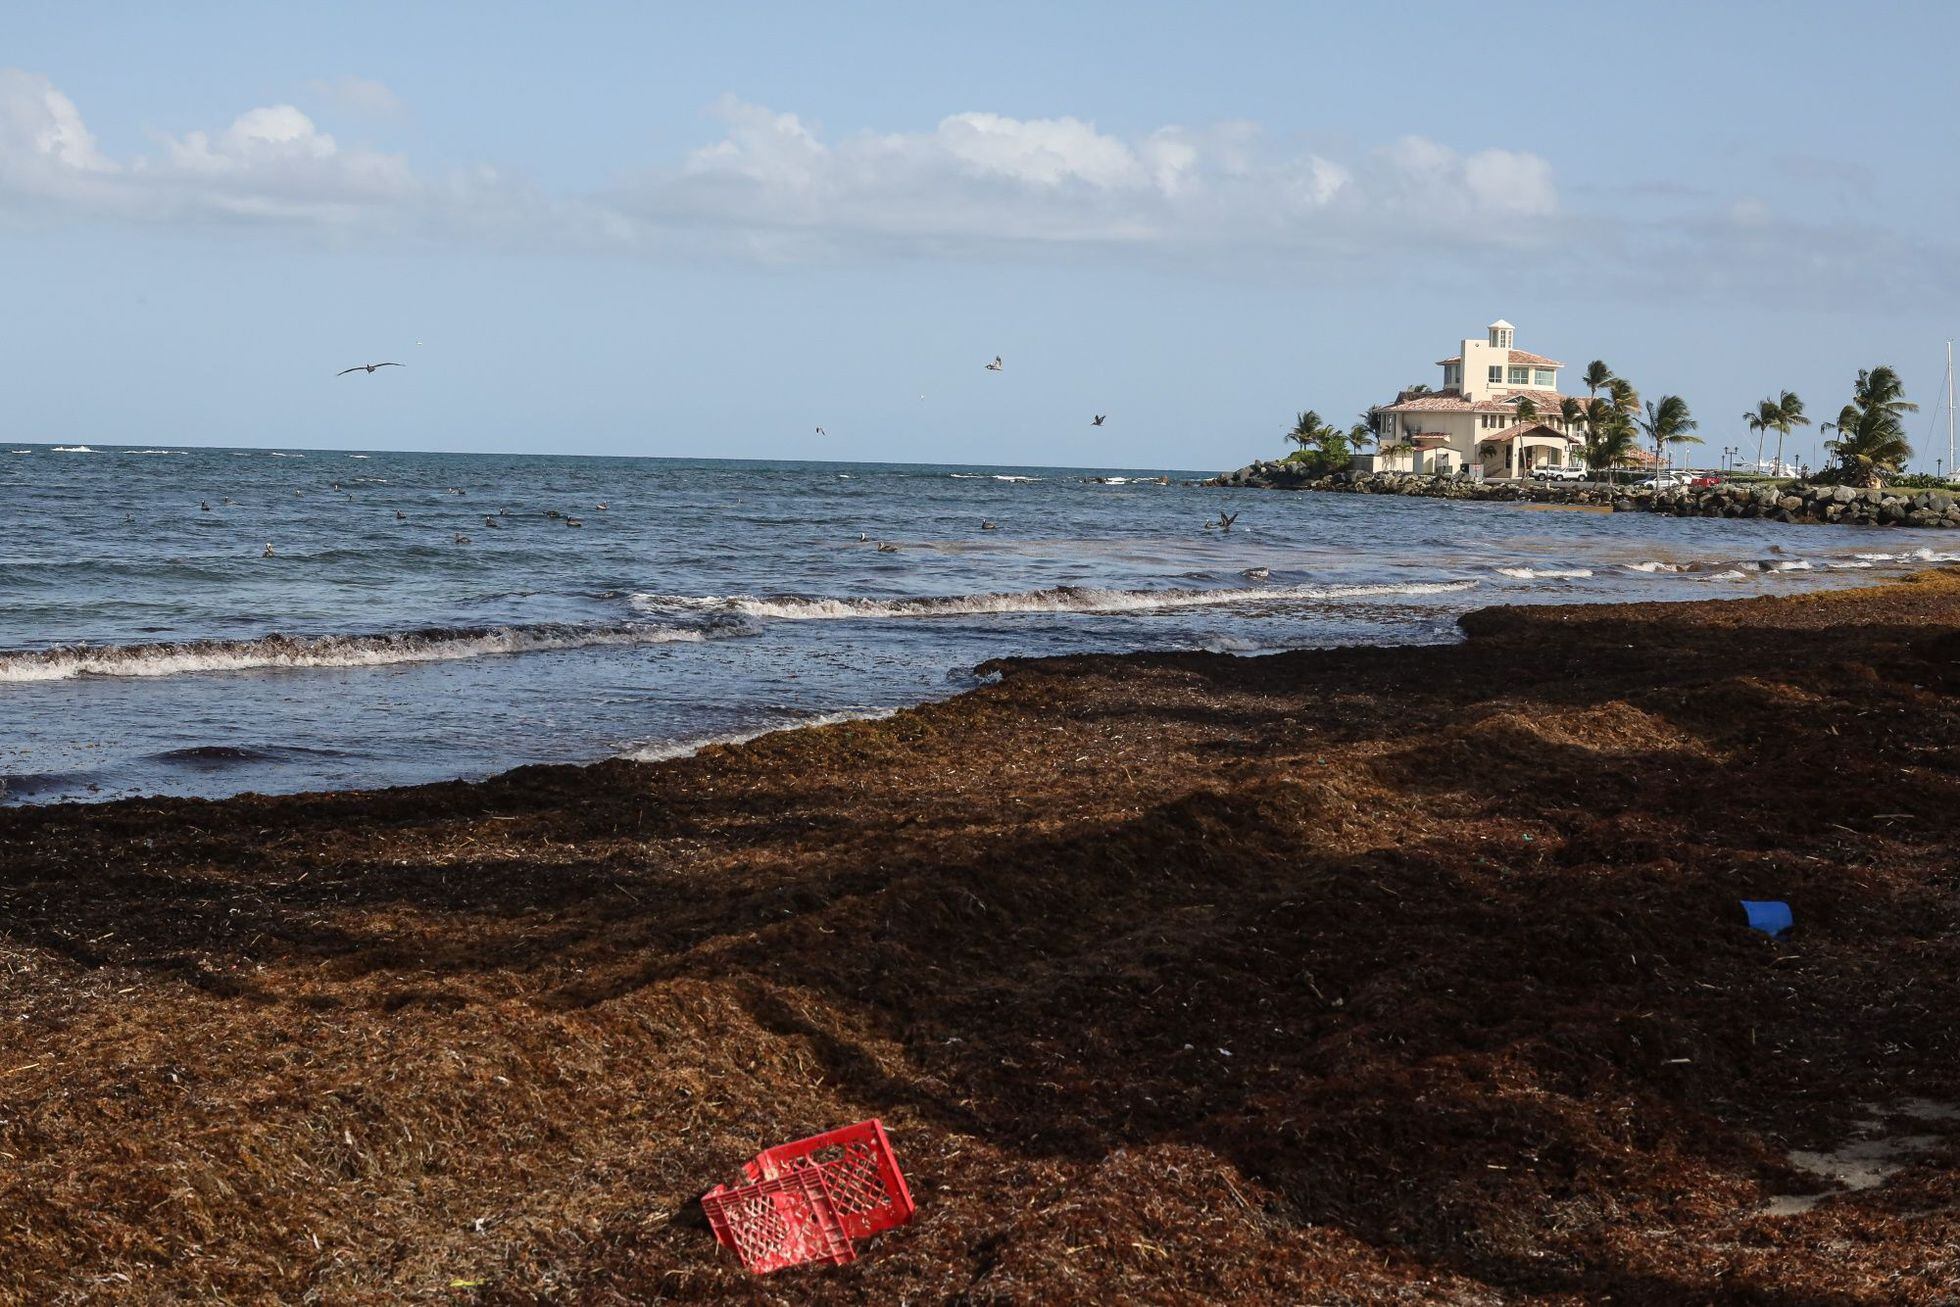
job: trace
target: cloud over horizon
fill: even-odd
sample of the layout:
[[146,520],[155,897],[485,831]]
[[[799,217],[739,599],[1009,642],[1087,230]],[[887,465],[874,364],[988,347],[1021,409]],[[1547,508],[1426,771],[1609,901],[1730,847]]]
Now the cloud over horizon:
[[[74,220],[191,228],[240,225],[312,239],[462,242],[510,249],[717,256],[782,261],[922,255],[999,257],[1064,249],[1349,268],[1427,263],[1482,250],[1531,250],[1539,275],[1690,278],[1689,265],[1706,264],[1711,276],[1775,277],[1780,257],[1835,281],[1881,263],[1888,276],[1955,279],[1954,252],[1874,227],[1862,233],[1782,217],[1756,195],[1683,196],[1672,205],[1572,207],[1548,158],[1501,142],[1466,151],[1410,135],[1337,157],[1233,121],[1120,135],[1077,117],[1021,118],[984,110],[948,114],[927,130],[858,132],[831,138],[800,116],[726,95],[711,108],[720,136],[668,164],[622,161],[608,185],[556,196],[492,163],[419,170],[404,155],[344,144],[289,102],[249,108],[223,128],[154,136],[155,150],[122,160],[104,154],[75,103],[42,74],[0,67],[0,221]],[[403,103],[381,83],[349,75],[310,84],[323,102],[372,119],[399,116]]]

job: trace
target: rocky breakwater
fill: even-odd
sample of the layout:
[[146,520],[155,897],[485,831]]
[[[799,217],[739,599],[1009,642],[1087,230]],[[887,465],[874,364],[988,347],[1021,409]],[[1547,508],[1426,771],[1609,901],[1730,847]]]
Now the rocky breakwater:
[[1259,462],[1201,483],[1206,486],[1309,490],[1505,502],[1542,502],[1609,505],[1615,496],[1610,487],[1585,483],[1477,481],[1466,478],[1415,474],[1344,471],[1316,476],[1305,464],[1277,461]]
[[1960,498],[1947,491],[1795,484],[1779,486],[1730,484],[1703,489],[1683,488],[1658,491],[1636,488],[1618,493],[1611,499],[1614,511],[1654,511],[1679,516],[1765,518],[1782,521],[1929,528],[1960,528]]
[[1535,502],[1609,506],[1615,511],[1648,511],[1686,517],[1766,518],[1778,521],[1960,529],[1960,497],[1946,490],[1867,489],[1819,484],[1764,485],[1733,483],[1704,488],[1655,489],[1588,483],[1485,481],[1427,475],[1347,471],[1318,475],[1301,463],[1262,461],[1202,482],[1206,486],[1306,490],[1503,502]]

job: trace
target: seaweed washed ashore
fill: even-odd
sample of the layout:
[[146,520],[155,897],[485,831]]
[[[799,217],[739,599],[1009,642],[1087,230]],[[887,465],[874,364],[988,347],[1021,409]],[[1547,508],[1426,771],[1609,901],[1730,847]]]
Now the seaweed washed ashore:
[[1520,481],[1474,481],[1463,478],[1415,474],[1345,471],[1316,477],[1302,464],[1276,460],[1255,463],[1203,482],[1206,486],[1320,491],[1441,498],[1478,501],[1592,505],[1619,511],[1649,511],[1684,517],[1766,518],[1786,522],[1960,529],[1960,498],[1946,491],[1816,485],[1758,486],[1734,483],[1705,488],[1682,487],[1670,489]]
[[[1960,1288],[1960,878],[1960,572],[1866,589],[1739,601],[1487,609],[1464,617],[1462,644],[1273,654],[1086,655],[995,664],[999,682],[886,718],[779,734],[669,762],[523,768],[489,781],[381,791],[0,810],[0,1300],[1036,1302],[1948,1302]],[[874,1115],[885,1122],[911,1181],[918,1219],[866,1242],[851,1265],[752,1278],[713,1243],[696,1199],[760,1147]],[[1745,926],[1740,899],[1787,901],[1797,926],[1780,941]]]

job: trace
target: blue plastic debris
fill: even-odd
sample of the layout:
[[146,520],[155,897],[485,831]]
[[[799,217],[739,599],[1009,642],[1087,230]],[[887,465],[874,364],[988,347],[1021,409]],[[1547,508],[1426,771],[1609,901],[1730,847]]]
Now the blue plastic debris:
[[1760,901],[1742,900],[1741,904],[1746,914],[1748,926],[1774,937],[1780,937],[1789,931],[1793,924],[1793,916],[1789,905],[1782,901]]

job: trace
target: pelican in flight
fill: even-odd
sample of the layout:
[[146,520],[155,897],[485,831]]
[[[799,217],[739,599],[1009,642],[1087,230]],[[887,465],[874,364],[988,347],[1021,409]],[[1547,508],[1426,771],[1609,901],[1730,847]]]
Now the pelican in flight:
[[1207,521],[1204,528],[1208,530],[1216,529],[1222,532],[1229,532],[1240,513],[1233,513],[1227,514],[1221,511],[1219,518],[1216,522]]
[[985,365],[985,370],[997,372],[1004,371],[1004,364],[1001,356],[995,356],[992,362]]
[[396,362],[381,362],[358,365],[344,370],[334,375],[339,376],[354,372],[365,372],[371,374],[380,368],[390,366],[402,367],[406,365]]
[[1104,425],[1107,415],[1105,414],[1100,414],[1092,416],[1092,426],[1099,427]]
[[826,436],[827,434],[825,430],[822,426],[817,426],[815,429],[816,434],[820,436]]

